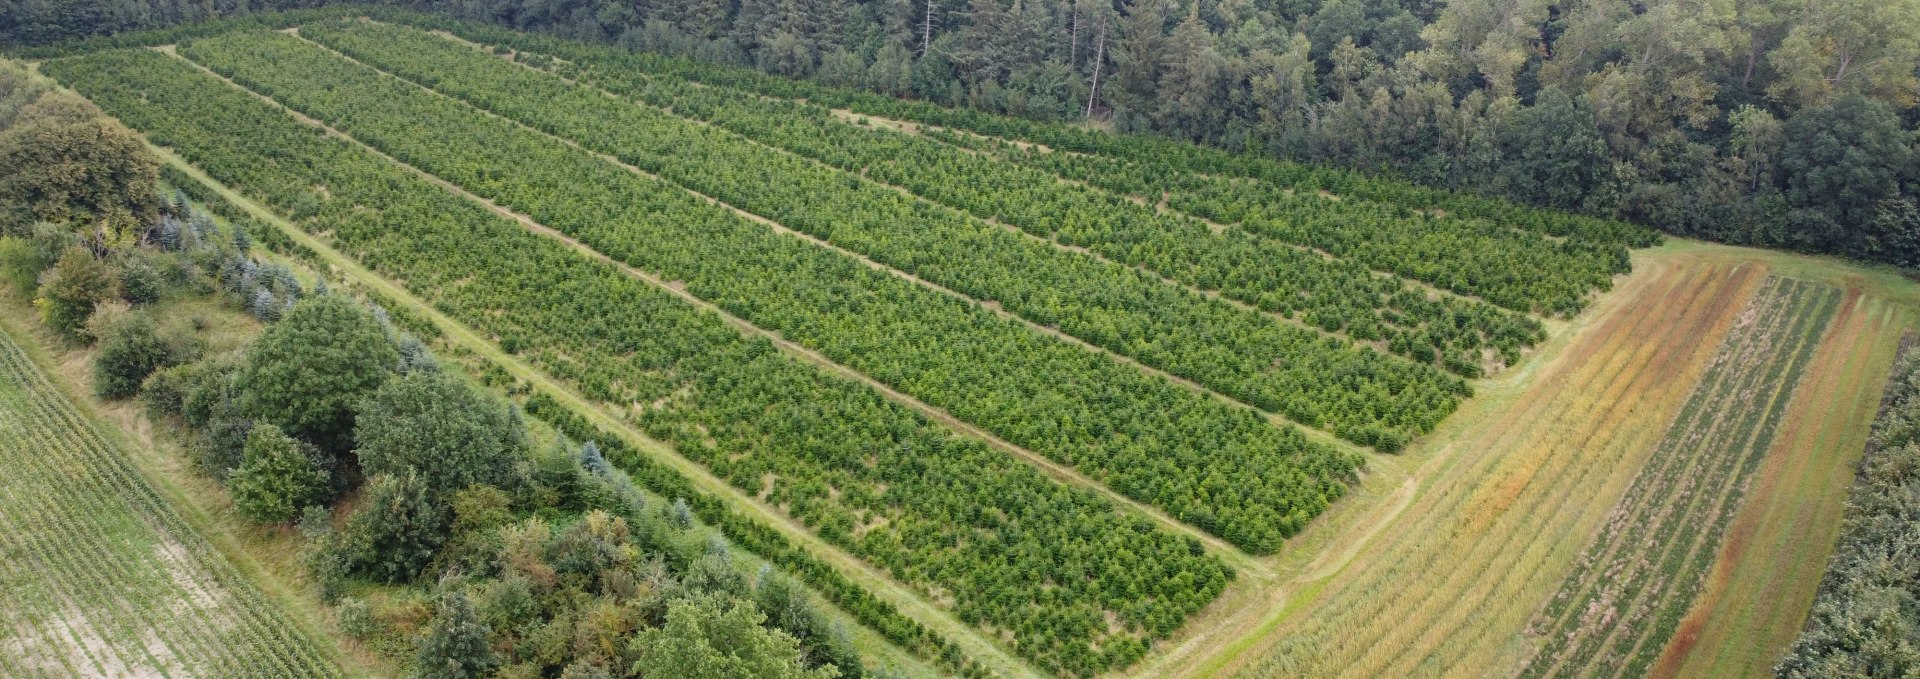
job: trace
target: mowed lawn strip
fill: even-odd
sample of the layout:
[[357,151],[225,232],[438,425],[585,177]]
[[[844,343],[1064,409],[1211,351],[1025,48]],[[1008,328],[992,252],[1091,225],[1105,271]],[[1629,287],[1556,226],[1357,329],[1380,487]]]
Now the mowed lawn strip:
[[0,460],[9,469],[0,486],[0,584],[8,596],[4,655],[20,675],[80,676],[225,675],[261,671],[283,677],[337,677],[342,673],[309,638],[165,502],[121,450],[110,444],[23,352],[7,332],[0,332]]
[[1193,541],[1172,536],[1092,495],[1052,482],[1018,461],[943,429],[847,380],[830,377],[659,290],[571,250],[312,127],[170,56],[143,50],[107,52],[44,64],[42,68],[222,181],[290,214],[303,227],[463,322],[492,335],[502,346],[597,400],[621,406],[642,429],[751,494],[804,521],[825,539],[873,562],[975,624],[1005,636],[1017,652],[1054,671],[1084,675],[1132,663],[1147,645],[1218,595],[1231,573]]

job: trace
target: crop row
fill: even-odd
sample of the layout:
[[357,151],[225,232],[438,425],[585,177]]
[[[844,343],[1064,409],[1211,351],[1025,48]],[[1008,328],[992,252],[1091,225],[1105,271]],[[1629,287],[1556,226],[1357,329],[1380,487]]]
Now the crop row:
[[[624,102],[416,30],[354,22],[303,27],[302,35],[337,48],[362,61],[545,132],[573,140],[685,186],[975,298],[995,300],[1011,312],[1258,405],[1374,443],[1373,430],[1421,434],[1451,410],[1464,384],[1443,374],[1213,300],[1124,267],[1025,238],[953,210],[766,147],[723,130],[692,123],[656,109]],[[441,113],[445,102],[417,94],[420,111],[405,118]],[[348,114],[341,118],[358,131],[394,117],[365,122]],[[368,131],[370,140],[394,133],[391,129]],[[456,125],[463,119],[445,114],[439,119]]]
[[[595,399],[617,405],[646,431],[735,485],[792,515],[823,537],[943,601],[966,621],[1011,635],[1016,652],[1051,670],[1085,675],[1130,664],[1150,640],[1167,633],[1220,593],[1232,573],[1191,539],[1175,537],[1083,490],[1066,487],[973,439],[959,437],[871,390],[788,356],[763,339],[743,335],[716,317],[434,185],[347,142],[336,140],[174,58],[147,51],[122,51],[52,62],[42,66],[124,121],[177,150],[212,176],[285,213],[338,248]],[[855,299],[845,285],[819,291]],[[662,249],[679,239],[655,238]]]
[[1673,423],[1610,516],[1599,537],[1587,549],[1543,612],[1545,643],[1521,677],[1544,677],[1625,668],[1628,676],[1642,675],[1673,635],[1720,550],[1719,545],[1743,498],[1749,477],[1762,463],[1798,380],[1840,299],[1838,291],[1828,286],[1775,277],[1757,293]]
[[[1434,297],[1373,269],[1388,271],[1525,312],[1535,308],[1531,296],[1569,287],[1577,300],[1589,287],[1561,281],[1568,274],[1605,266],[1584,249],[1559,246],[1538,235],[1497,228],[1490,238],[1479,228],[1456,228],[1460,220],[1426,219],[1407,209],[1362,201],[1309,203],[1318,210],[1284,215],[1313,221],[1290,225],[1277,216],[1223,229],[1190,215],[1215,218],[1214,211],[1160,209],[1161,190],[1126,192],[1031,159],[1090,159],[927,128],[918,134],[849,121],[814,103],[767,98],[729,88],[700,86],[630,67],[637,55],[606,48],[570,49],[567,62],[598,84],[832,164],[872,176],[984,217],[1003,220],[1033,233],[1155,271],[1170,278],[1360,339],[1383,339],[1399,353],[1432,363],[1436,354],[1450,359],[1448,366],[1478,366],[1477,349],[1496,348],[1509,360],[1545,336],[1536,320],[1477,301]],[[1220,181],[1261,197],[1287,194],[1260,184]],[[1176,194],[1173,207],[1191,208]]]
[[278,33],[248,33],[192,43],[184,53],[417,167],[568,234],[618,260],[685,285],[688,292],[996,434],[1082,471],[1128,496],[1146,502],[1254,551],[1270,551],[1342,492],[1355,458],[1308,440],[1297,428],[1271,426],[1251,409],[1228,405],[994,315],[984,309],[861,265],[853,259],[745,219],[661,181],[632,173],[579,149],[343,59],[311,44]]
[[[596,441],[603,456],[658,496],[683,500],[704,523],[717,528],[734,544],[774,564],[803,581],[866,626],[909,651],[944,664],[965,678],[992,676],[992,672],[975,663],[946,638],[905,615],[775,529],[740,512],[721,499],[701,489],[680,472],[628,445],[618,434],[602,428],[544,393],[534,392],[524,402],[524,410],[576,441]],[[247,232],[279,253],[295,257],[321,269],[326,265],[320,256],[254,216],[196,178],[171,166],[162,166],[163,178],[212,212],[236,224],[247,224]],[[431,320],[371,289],[358,291],[382,306],[395,324],[423,337],[441,333]],[[509,383],[513,380],[503,371],[498,373]]]
[[330,660],[216,550],[169,507],[115,446],[106,442],[10,339],[0,334],[0,454],[9,471],[0,491],[0,551],[8,555],[0,569],[9,600],[5,617],[14,634],[37,640],[20,643],[21,655],[6,661],[32,666],[31,675],[59,666],[76,676],[161,671],[230,675],[252,672],[291,677],[340,676]]
[[941,130],[927,131],[934,138],[1122,194],[1164,200],[1174,209],[1282,241],[1310,246],[1340,257],[1522,312],[1569,315],[1581,309],[1590,293],[1610,288],[1612,275],[1629,271],[1626,247],[1618,243],[1571,239],[1553,240],[1543,234],[1505,227],[1489,221],[1389,203],[1347,199],[1336,194],[1280,189],[1266,182],[1185,171],[1174,165],[1054,151]]
[[[1195,217],[1161,212],[1099,189],[1060,181],[1050,173],[906,133],[844,122],[826,108],[646,74],[626,66],[631,54],[613,47],[571,46],[563,72],[619,94],[710,123],[753,140],[911,191],[915,195],[971,213],[976,230],[987,220],[998,220],[1040,237],[1151,271],[1160,276],[1361,340],[1381,340],[1393,351],[1429,364],[1445,356],[1444,366],[1477,376],[1483,348],[1495,350],[1509,361],[1544,336],[1538,321],[1482,303],[1429,296],[1356,263],[1338,261],[1237,228],[1218,233]],[[309,36],[400,75],[455,91],[483,106],[515,117],[568,115],[542,107],[521,114],[512,97],[530,98],[538,86],[493,67],[460,64],[447,45],[415,45],[418,41],[447,42],[406,28],[360,23],[343,31],[337,23],[308,26]],[[768,155],[741,140],[724,140],[708,153],[739,158]],[[956,223],[959,214],[914,205],[916,225]],[[1105,276],[1077,272],[1069,278],[1106,290]],[[583,106],[605,108],[612,103],[589,98]],[[464,78],[436,69],[443,67],[464,68]],[[879,218],[873,210],[862,210],[863,217]]]
[[[1659,243],[1657,231],[1628,223],[1542,209],[1478,195],[1435,189],[1349,170],[1312,166],[1272,158],[1260,150],[1237,152],[1147,134],[1116,134],[1074,123],[1036,121],[961,108],[948,108],[922,101],[900,99],[876,93],[781,77],[753,69],[661,54],[635,53],[630,68],[779,98],[805,100],[823,106],[1049,146],[1054,149],[1158,164],[1179,171],[1258,179],[1277,188],[1309,193],[1324,191],[1356,199],[1487,220],[1505,226],[1552,235],[1642,248]],[[580,43],[521,34],[495,26],[405,12],[371,11],[389,20],[451,32],[476,42],[514,45],[569,58]]]

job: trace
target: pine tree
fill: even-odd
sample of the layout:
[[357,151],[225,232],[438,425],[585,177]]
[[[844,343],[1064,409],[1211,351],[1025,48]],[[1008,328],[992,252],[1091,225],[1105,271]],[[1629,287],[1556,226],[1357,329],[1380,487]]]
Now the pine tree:
[[439,371],[439,364],[423,341],[411,334],[404,334],[401,338],[398,348],[402,358],[401,362],[400,371],[404,373],[425,372]]
[[605,478],[611,478],[613,470],[595,442],[589,440],[581,446],[580,453],[581,466],[596,475]]
[[693,517],[690,509],[684,498],[676,498],[671,506],[670,513],[670,517],[673,524],[677,527],[684,529],[690,528],[693,523]]
[[1157,87],[1158,100],[1154,113],[1155,122],[1164,132],[1190,139],[1203,139],[1211,133],[1220,110],[1217,93],[1222,64],[1212,36],[1199,19],[1197,5],[1173,32],[1167,46],[1164,70]]
[[277,301],[275,296],[268,287],[262,286],[255,289],[252,297],[248,303],[248,312],[263,322],[271,322],[281,317],[283,308]]
[[174,251],[181,249],[182,227],[181,222],[172,215],[163,216],[158,232],[158,244],[163,250]]
[[464,593],[454,590],[444,594],[436,615],[421,645],[410,676],[416,679],[470,679],[487,676],[498,664],[488,640],[490,629],[476,614],[470,601]]

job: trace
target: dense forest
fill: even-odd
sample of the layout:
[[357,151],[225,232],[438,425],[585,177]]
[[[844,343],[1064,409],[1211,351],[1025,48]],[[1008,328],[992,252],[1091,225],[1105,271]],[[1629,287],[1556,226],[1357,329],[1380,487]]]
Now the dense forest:
[[[1632,220],[1684,235],[1914,265],[1920,262],[1920,76],[1920,0],[1567,0],[1195,0],[1010,0],[416,0],[399,4],[508,25],[939,102],[1050,120],[1089,119],[1122,132],[1150,131],[1236,149],[1395,174],[1429,185],[1488,192],[1540,205]],[[327,3],[317,0],[6,0],[0,3],[0,42],[28,45],[233,14]]]

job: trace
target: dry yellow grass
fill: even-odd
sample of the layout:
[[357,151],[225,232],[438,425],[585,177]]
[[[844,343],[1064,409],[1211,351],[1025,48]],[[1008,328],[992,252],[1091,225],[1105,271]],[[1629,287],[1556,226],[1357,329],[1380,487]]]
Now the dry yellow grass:
[[1915,324],[1920,290],[1904,280],[1818,259],[1681,241],[1636,255],[1635,271],[1585,314],[1556,329],[1554,339],[1519,369],[1478,386],[1480,394],[1436,432],[1399,457],[1376,457],[1358,491],[1274,561],[1275,579],[1242,582],[1179,637],[1135,669],[1134,676],[1476,677],[1513,675],[1534,653],[1524,630],[1561,583],[1666,430],[1748,298],[1769,272],[1822,281],[1847,289],[1848,298],[1819,349],[1730,535],[1705,591],[1683,627],[1685,643],[1668,649],[1658,666],[1668,676],[1746,676],[1765,671],[1799,629],[1833,540],[1847,484],[1899,334]]
[[1794,272],[1845,287],[1849,295],[1835,319],[1828,336],[1815,355],[1790,412],[1733,525],[1703,591],[1651,674],[1655,677],[1769,677],[1772,664],[1799,633],[1836,537],[1846,496],[1897,347],[1897,338],[1917,325],[1911,286],[1890,278],[1804,271]]

